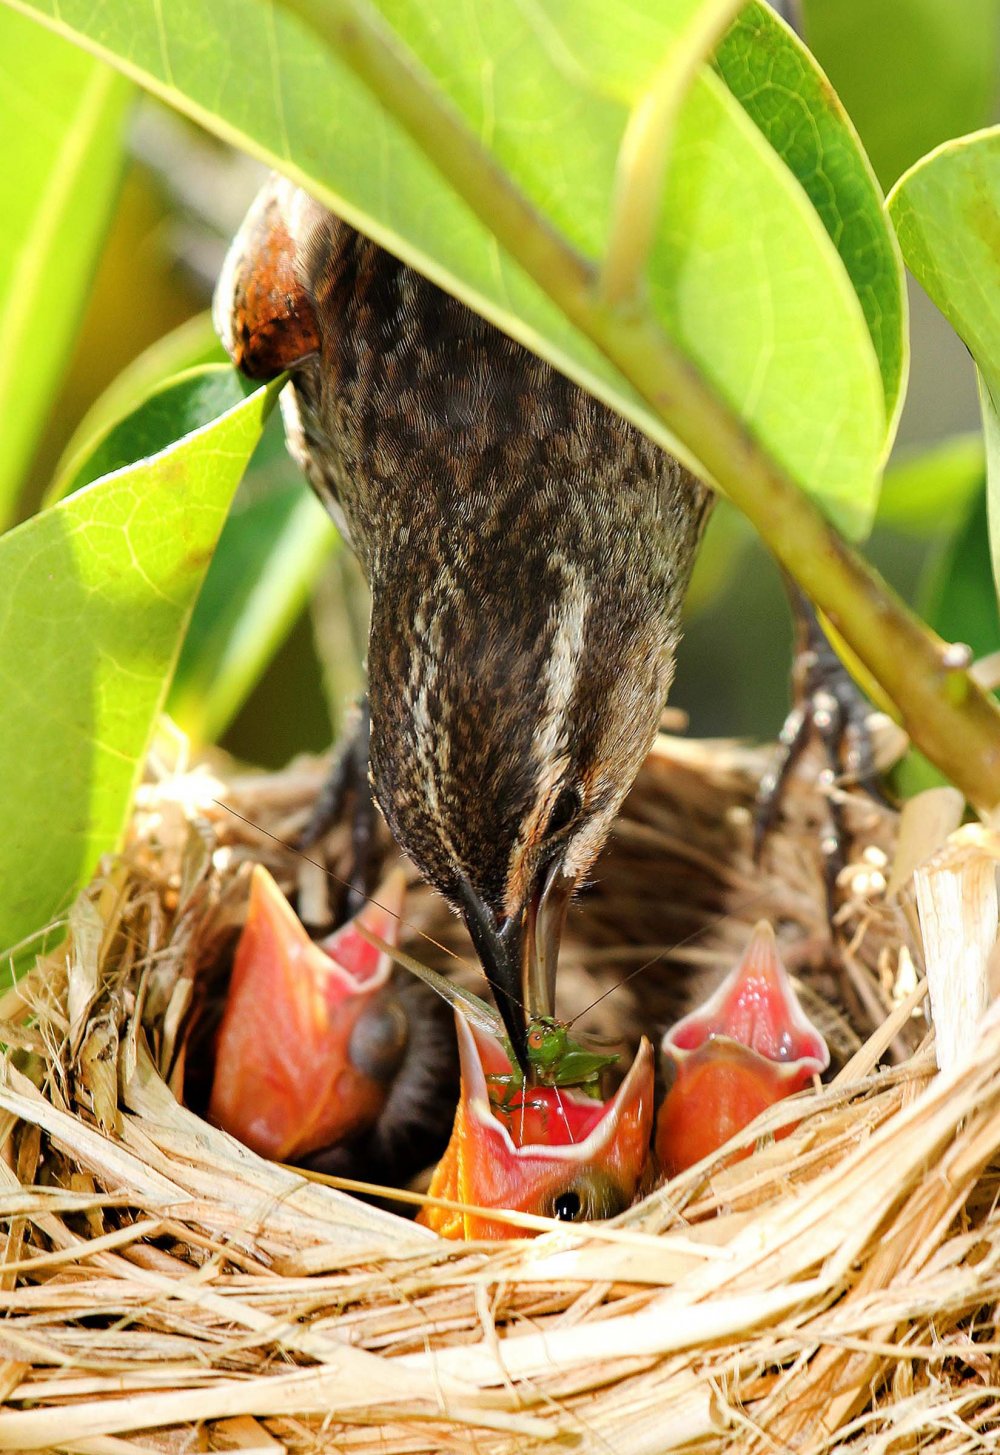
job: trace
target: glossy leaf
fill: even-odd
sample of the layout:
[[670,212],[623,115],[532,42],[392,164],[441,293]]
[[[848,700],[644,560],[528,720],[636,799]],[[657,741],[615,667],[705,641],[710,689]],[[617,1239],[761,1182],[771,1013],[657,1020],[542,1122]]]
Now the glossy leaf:
[[[951,480],[955,488],[941,501],[937,515],[938,537],[943,529],[952,532],[946,544],[931,558],[919,587],[917,605],[926,621],[947,641],[967,644],[977,660],[1000,649],[1000,619],[993,583],[984,454],[981,438],[954,442],[899,469],[900,480],[905,487],[909,479],[915,487],[909,494],[919,502],[926,484],[928,505],[932,505],[941,483]],[[904,799],[949,780],[921,754],[911,749],[893,772],[895,791]],[[883,502],[895,494],[895,483],[883,496]],[[939,468],[933,469],[935,458],[940,460]],[[963,469],[962,454],[967,456]]]
[[1000,615],[992,585],[986,495],[980,476],[980,488],[966,512],[965,519],[939,560],[933,565],[921,590],[921,605],[927,620],[945,640],[969,644],[976,659],[1000,650]]
[[986,449],[990,523],[995,579],[1000,583],[1000,423],[997,418],[997,403],[1000,399],[1000,131],[997,127],[949,142],[918,163],[900,179],[888,202],[907,265],[968,347],[979,369]]
[[56,481],[50,494],[52,499],[59,499],[98,479],[166,449],[179,439],[218,417],[241,402],[247,395],[246,381],[228,364],[210,364],[191,369],[155,388],[136,408],[91,440],[89,452]]
[[[333,525],[286,455],[280,426],[266,452],[262,442],[222,531],[188,628],[168,701],[168,711],[195,742],[214,742],[224,731],[300,614],[337,536]],[[52,498],[60,498],[98,478],[168,447],[171,443],[237,404],[247,394],[246,382],[227,364],[201,365],[159,385],[133,411],[90,440],[89,454],[75,459],[53,487]],[[138,380],[177,350],[169,348],[141,367]],[[201,328],[177,340],[204,351]],[[110,405],[102,398],[91,415],[107,417]],[[115,382],[115,399],[126,397],[120,382]]]
[[[279,425],[259,447],[220,536],[187,631],[167,705],[172,717],[196,743],[215,742],[229,724],[301,613],[338,535],[330,520],[288,458]],[[201,365],[159,385],[130,413],[90,440],[89,452],[81,458],[79,449],[49,494],[56,499],[104,475],[161,450],[239,402],[246,395],[246,382],[227,364]],[[181,356],[181,345],[200,352],[218,352],[217,342],[208,350],[200,324],[142,363],[124,385],[116,380],[112,401],[121,400],[169,358]],[[88,418],[108,418],[113,404],[102,397]]]
[[292,479],[287,483],[274,482],[261,489],[261,481],[248,481],[227,520],[207,574],[185,641],[168,705],[171,716],[195,742],[216,742],[235,716],[306,605],[320,571],[339,539],[332,521],[304,481]]
[[917,159],[944,141],[989,124],[1000,101],[1000,0],[875,0],[800,0],[806,40],[827,72],[852,117],[884,187],[888,188]]
[[15,790],[0,795],[0,946],[13,947],[63,912],[101,854],[117,845],[158,711],[162,705],[187,620],[232,496],[259,435],[274,394],[273,386],[257,390],[218,418],[152,458],[103,479],[36,516],[0,540],[0,694],[5,706],[0,742],[0,779]]
[[861,302],[880,364],[888,419],[895,421],[903,405],[908,357],[907,311],[901,259],[894,235],[885,223],[884,200],[867,157],[858,145],[855,129],[838,97],[807,50],[765,3],[752,3],[743,10],[718,49],[714,62],[726,84],[804,188],[839,252]]
[[979,388],[987,462],[987,490],[989,530],[992,554],[994,579],[1000,592],[1000,382],[994,382],[984,374],[980,374]]
[[[650,262],[654,314],[723,401],[738,411],[772,455],[853,531],[867,527],[889,431],[881,374],[860,304],[832,240],[798,183],[718,77],[704,69],[683,105],[672,143],[660,225]],[[233,0],[193,10],[178,0],[107,0],[98,8],[85,0],[16,0],[17,4],[84,42],[198,120],[304,181],[329,204],[599,394],[691,462],[688,418],[669,417],[669,431],[616,369],[505,255],[425,158],[355,78],[295,17],[261,0]],[[408,0],[388,0],[380,7],[399,37],[539,211],[583,253],[598,260],[607,240],[617,156],[629,111],[650,74],[650,33],[659,45],[679,43],[701,7],[669,0],[647,8],[622,0],[597,5],[550,0],[514,7],[450,0],[431,7]],[[577,43],[597,14],[614,41],[614,75]]]
[[973,500],[982,488],[985,474],[985,461],[982,435],[969,433],[944,440],[919,453],[902,457],[886,470],[879,503],[878,524],[893,527],[912,535],[938,538],[945,532],[953,531],[966,519]]
[[229,363],[213,327],[208,311],[189,319],[159,339],[130,363],[89,408],[67,444],[53,474],[53,482],[46,496],[46,504],[63,496],[68,490],[68,482],[76,478],[82,465],[109,430],[142,404],[147,397],[169,381],[190,369],[209,363]]
[[131,89],[117,73],[14,12],[0,7],[0,133],[3,137],[3,167],[0,173],[0,375],[0,526],[14,513],[19,488],[72,342],[122,169],[124,116]]
[[889,197],[889,208],[908,267],[963,339],[987,380],[1000,381],[1000,126],[944,144],[905,173]]
[[689,621],[707,607],[714,603],[726,589],[741,566],[743,554],[755,539],[748,523],[725,499],[720,499],[713,508],[702,544],[699,550],[692,577],[684,602],[684,618]]

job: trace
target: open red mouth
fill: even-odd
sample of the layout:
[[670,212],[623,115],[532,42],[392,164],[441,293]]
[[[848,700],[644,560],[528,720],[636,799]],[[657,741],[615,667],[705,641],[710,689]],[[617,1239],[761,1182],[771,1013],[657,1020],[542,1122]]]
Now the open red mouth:
[[515,1074],[500,1042],[456,1014],[462,1085],[451,1141],[431,1183],[431,1195],[468,1205],[463,1211],[426,1206],[418,1219],[446,1237],[492,1239],[525,1236],[522,1229],[475,1209],[504,1208],[572,1221],[610,1217],[630,1205],[647,1162],[653,1107],[653,1062],[650,1044],[644,1039],[632,1068],[614,1096],[607,1101],[596,1100],[572,1088],[525,1086]]
[[656,1149],[663,1171],[672,1176],[710,1155],[773,1103],[803,1089],[830,1064],[825,1040],[805,1015],[779,955],[773,931],[768,923],[760,922],[740,963],[704,1005],[677,1023],[665,1036],[661,1045],[673,1082],[657,1118]]
[[209,1110],[210,1119],[262,1155],[283,1160],[333,1145],[373,1124],[386,1101],[389,1081],[406,1045],[407,1025],[386,993],[392,963],[357,932],[359,922],[395,946],[406,879],[401,870],[388,877],[357,918],[323,941],[314,944],[265,867],[254,868],[247,919],[238,944],[227,1002],[217,1041],[215,1071]]

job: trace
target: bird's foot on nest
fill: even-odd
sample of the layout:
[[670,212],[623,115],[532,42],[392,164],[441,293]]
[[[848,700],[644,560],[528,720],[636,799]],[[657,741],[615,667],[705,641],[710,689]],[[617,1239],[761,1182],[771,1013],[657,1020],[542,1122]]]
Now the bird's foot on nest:
[[337,746],[329,775],[314,805],[309,818],[293,842],[293,847],[302,853],[311,849],[338,823],[348,802],[351,802],[351,863],[346,895],[338,919],[346,921],[358,913],[372,888],[374,864],[373,849],[376,826],[376,811],[368,775],[370,716],[367,698],[363,698]]
[[794,769],[808,745],[818,739],[825,753],[826,767],[820,778],[828,806],[828,826],[821,839],[828,904],[832,915],[837,877],[844,866],[847,832],[842,801],[831,789],[848,785],[859,787],[882,804],[886,802],[876,771],[871,724],[873,710],[835,653],[810,603],[795,586],[790,588],[796,632],[793,668],[793,705],[779,736],[779,749],[771,767],[761,779],[756,802],[753,846],[754,858],[759,860],[766,838],[776,824]]

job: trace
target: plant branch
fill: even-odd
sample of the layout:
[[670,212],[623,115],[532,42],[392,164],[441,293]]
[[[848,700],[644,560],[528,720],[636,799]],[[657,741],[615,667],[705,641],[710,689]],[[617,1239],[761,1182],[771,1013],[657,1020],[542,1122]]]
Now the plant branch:
[[[521,236],[521,247],[513,254],[532,277],[549,277],[553,272],[571,273],[574,287],[589,290],[597,273],[590,262],[572,248],[559,233],[512,184],[508,174],[482,144],[459,113],[401,45],[393,32],[366,0],[281,0],[282,8],[297,15],[334,50],[383,105],[384,109],[406,130],[476,214],[500,240]],[[467,195],[466,185],[475,178],[474,199]]]
[[618,153],[608,244],[600,275],[600,288],[603,301],[614,307],[639,298],[659,219],[670,149],[677,115],[703,60],[746,0],[717,0],[700,8],[693,22],[670,49],[630,114]]
[[795,481],[749,432],[746,425],[634,298],[628,306],[614,306],[601,291],[596,270],[532,206],[378,14],[363,0],[284,0],[285,6],[317,31],[409,134],[503,247],[619,369],[736,505],[748,516],[771,551],[824,613],[893,702],[914,744],[982,810],[1000,805],[1000,709],[966,672],[963,658],[916,618],[880,577],[842,539]]

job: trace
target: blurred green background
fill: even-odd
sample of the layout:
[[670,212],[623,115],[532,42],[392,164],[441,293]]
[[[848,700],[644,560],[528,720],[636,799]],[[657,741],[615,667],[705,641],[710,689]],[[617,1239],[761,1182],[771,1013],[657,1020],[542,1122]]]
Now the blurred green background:
[[[226,246],[261,178],[260,170],[150,100],[139,102],[131,126],[131,153],[96,279],[52,422],[33,463],[23,514],[35,508],[62,452],[89,406],[129,363],[168,332],[205,311]],[[908,398],[870,555],[891,582],[945,634],[969,641],[978,655],[1000,648],[1000,637],[990,573],[978,443],[953,439],[980,431],[973,365],[961,343],[912,282],[912,365]],[[1000,0],[789,0],[778,7],[801,31],[838,89],[861,134],[885,190],[907,166],[941,141],[1000,119]],[[686,711],[697,734],[773,737],[787,711],[790,623],[780,579],[769,558],[732,511],[723,506],[716,512],[690,598],[687,627],[671,701]],[[318,570],[316,588],[263,677],[222,735],[223,746],[248,761],[277,767],[298,751],[325,748],[337,730],[344,708],[361,689],[366,609],[364,588],[350,554],[335,547]],[[284,451],[280,420],[275,414],[237,499],[232,527],[272,492],[305,491]],[[192,683],[174,709],[198,717]],[[945,475],[954,482],[943,508],[939,486]]]

